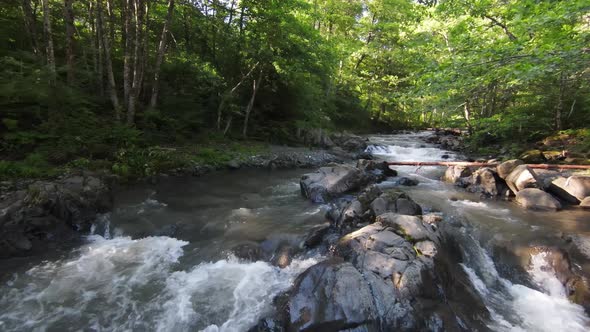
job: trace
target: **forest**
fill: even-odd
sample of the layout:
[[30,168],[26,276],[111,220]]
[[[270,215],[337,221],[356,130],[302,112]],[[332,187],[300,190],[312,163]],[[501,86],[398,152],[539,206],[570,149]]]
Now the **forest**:
[[219,159],[220,150],[249,150],[267,143],[294,143],[297,132],[314,128],[361,133],[433,127],[465,128],[470,134],[469,143],[482,148],[494,142],[517,147],[555,133],[576,133],[590,149],[590,3],[586,0],[421,0],[21,0],[4,0],[0,12],[0,178],[48,176],[56,167],[106,167],[123,176],[145,166],[146,160],[161,159],[166,162],[138,172],[144,174],[181,162],[167,155],[170,147],[180,147],[197,152],[194,158]]

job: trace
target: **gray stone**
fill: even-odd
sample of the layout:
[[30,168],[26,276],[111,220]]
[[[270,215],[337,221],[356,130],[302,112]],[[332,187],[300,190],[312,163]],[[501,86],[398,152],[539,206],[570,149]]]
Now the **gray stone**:
[[403,236],[409,237],[413,241],[427,240],[432,238],[432,232],[427,229],[422,222],[421,218],[415,216],[403,215],[392,213],[387,213],[377,216],[376,221],[386,226],[392,227],[395,232]]
[[554,195],[565,202],[572,204],[577,204],[580,202],[577,197],[573,195],[568,191],[568,187],[567,178],[560,176],[552,179],[547,187],[547,191]]
[[400,198],[396,200],[396,211],[398,214],[411,215],[421,215],[422,213],[422,208],[416,203],[410,199],[402,198]]
[[467,177],[471,175],[472,173],[471,169],[467,167],[461,166],[451,166],[447,168],[443,177],[443,181],[454,184],[457,184],[461,178]]
[[526,165],[520,165],[515,167],[505,179],[507,184],[512,191],[515,194],[524,189],[529,188],[541,188],[543,187],[535,172]]
[[514,160],[509,160],[504,162],[497,166],[496,170],[499,177],[503,179],[507,179],[505,178],[518,166],[523,164],[525,163],[521,160],[517,159],[512,159]]
[[547,193],[539,189],[533,188],[529,188],[519,191],[516,195],[516,199],[517,203],[524,207],[528,209],[543,210],[557,210],[561,209],[561,204],[554,197]]
[[569,194],[574,197],[579,201],[581,201],[590,195],[590,176],[581,176],[575,175],[568,178],[565,182],[561,188]]
[[396,184],[402,186],[417,186],[419,183],[419,181],[406,177],[401,177],[395,181]]
[[488,168],[481,168],[474,172],[468,182],[469,184],[467,188],[468,191],[476,193],[481,193],[487,196],[492,197],[505,194],[503,188],[505,188],[503,182],[492,169]]
[[317,172],[306,174],[301,178],[300,184],[302,194],[316,203],[325,203],[330,199],[351,191],[360,189],[362,185],[366,184],[367,179],[359,169],[344,165],[338,165],[340,166],[324,167],[320,168]]
[[289,298],[287,310],[289,318],[287,322],[289,331],[315,330],[320,331],[325,330],[336,331],[351,326],[358,326],[377,318],[378,312],[369,287],[362,275],[352,264],[335,260],[329,260],[313,266],[299,276],[296,280]]

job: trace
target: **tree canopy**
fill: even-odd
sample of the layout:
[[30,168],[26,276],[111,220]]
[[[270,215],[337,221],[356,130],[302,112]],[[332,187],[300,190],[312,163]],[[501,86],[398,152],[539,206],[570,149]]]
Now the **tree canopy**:
[[45,154],[52,162],[63,162],[75,157],[105,157],[132,143],[176,144],[208,135],[247,137],[270,141],[288,141],[299,128],[318,128],[366,131],[388,128],[414,128],[440,126],[467,127],[476,139],[496,138],[531,139],[542,133],[584,127],[590,122],[590,6],[585,0],[452,0],[430,1],[394,0],[72,0],[6,0],[0,10],[0,50],[0,116],[1,152],[9,158],[20,159],[33,152]]

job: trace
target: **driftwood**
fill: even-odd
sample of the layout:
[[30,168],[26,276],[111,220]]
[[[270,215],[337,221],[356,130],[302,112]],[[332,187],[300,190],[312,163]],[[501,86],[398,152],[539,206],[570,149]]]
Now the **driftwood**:
[[[475,167],[495,167],[499,165],[499,163],[473,162],[448,162],[444,161],[436,162],[403,162],[387,162],[388,165],[393,166],[452,166]],[[570,165],[548,164],[525,164],[529,167],[533,169],[590,169],[590,165]]]

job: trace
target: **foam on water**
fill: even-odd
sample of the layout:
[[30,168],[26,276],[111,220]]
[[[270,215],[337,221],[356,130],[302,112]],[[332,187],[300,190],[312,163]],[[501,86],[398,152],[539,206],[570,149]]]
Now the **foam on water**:
[[297,275],[319,261],[316,259],[296,260],[288,267],[282,270],[265,262],[244,263],[233,258],[212,263],[204,263],[189,271],[174,272],[168,279],[164,295],[156,302],[162,302],[164,310],[158,320],[157,331],[171,331],[204,329],[204,331],[245,331],[256,323],[260,317],[271,310],[272,299],[279,293],[288,289]]
[[540,291],[518,284],[514,284],[507,280],[499,277],[494,264],[490,257],[484,253],[484,259],[479,261],[478,272],[465,264],[460,264],[489,310],[492,321],[489,327],[497,331],[587,331],[590,327],[590,321],[581,306],[572,303],[567,299],[563,285],[558,281],[553,270],[547,268],[543,254],[533,256],[529,273],[531,277],[545,292]]
[[203,263],[187,271],[175,271],[187,242],[168,237],[150,237],[136,240],[126,237],[107,239],[97,235],[89,236],[90,243],[77,250],[75,257],[41,264],[30,269],[23,274],[18,275],[0,288],[0,331],[47,330],[82,330],[87,329],[117,331],[139,330],[186,331],[201,329],[212,331],[243,331],[255,324],[260,317],[271,309],[271,302],[275,295],[289,288],[295,277],[308,267],[316,263],[319,259],[294,260],[290,266],[282,270],[265,262],[244,263],[234,258],[211,263]]

